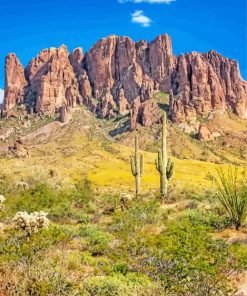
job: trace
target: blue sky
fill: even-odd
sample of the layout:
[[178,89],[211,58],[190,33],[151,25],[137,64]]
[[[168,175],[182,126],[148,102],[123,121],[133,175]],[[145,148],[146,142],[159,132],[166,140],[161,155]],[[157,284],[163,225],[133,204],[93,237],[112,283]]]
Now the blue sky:
[[167,33],[172,37],[174,54],[178,54],[193,51],[205,52],[211,49],[215,49],[225,56],[238,60],[243,78],[247,79],[247,41],[246,0],[240,0],[158,0],[37,0],[0,0],[0,88],[4,88],[4,60],[6,53],[15,52],[24,66],[42,49],[53,46],[57,47],[65,43],[71,51],[75,47],[81,46],[86,51],[99,39],[110,34],[123,35],[129,36],[136,41],[143,39],[150,41],[160,34]]

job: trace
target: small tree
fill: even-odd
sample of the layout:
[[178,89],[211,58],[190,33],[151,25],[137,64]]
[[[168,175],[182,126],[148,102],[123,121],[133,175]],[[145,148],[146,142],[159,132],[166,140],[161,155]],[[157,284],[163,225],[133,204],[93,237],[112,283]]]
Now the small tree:
[[239,230],[247,216],[247,187],[246,178],[244,173],[241,178],[237,168],[229,168],[227,172],[224,172],[222,169],[218,170],[218,178],[216,178],[217,196],[224,209],[231,219],[232,219],[235,226],[236,230]]
[[135,151],[134,155],[131,156],[131,170],[132,174],[135,178],[136,184],[136,195],[139,195],[140,191],[140,181],[143,174],[144,165],[143,164],[143,155],[141,154],[139,154],[138,150],[139,142],[138,135],[136,135],[135,140]]

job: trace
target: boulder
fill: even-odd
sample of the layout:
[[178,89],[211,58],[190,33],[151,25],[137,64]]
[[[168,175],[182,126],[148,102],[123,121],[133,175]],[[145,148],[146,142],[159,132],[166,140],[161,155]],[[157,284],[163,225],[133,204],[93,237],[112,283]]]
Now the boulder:
[[201,124],[199,127],[198,134],[198,139],[202,141],[210,141],[214,140],[222,135],[221,132],[216,130],[211,127],[210,127],[205,124]]

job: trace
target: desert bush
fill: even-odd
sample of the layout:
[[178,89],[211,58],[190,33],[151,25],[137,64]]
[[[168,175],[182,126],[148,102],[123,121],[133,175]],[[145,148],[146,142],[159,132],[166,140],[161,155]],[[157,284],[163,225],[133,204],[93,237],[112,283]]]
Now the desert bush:
[[50,222],[47,217],[47,213],[40,211],[41,212],[36,212],[28,214],[27,212],[17,212],[13,220],[14,223],[16,228],[19,229],[24,230],[28,236],[30,236],[36,233],[40,230],[46,228],[48,228]]
[[130,271],[129,266],[125,263],[118,263],[114,265],[112,269],[114,273],[116,273],[123,274],[124,276]]
[[59,204],[63,203],[63,197],[59,200],[57,191],[49,187],[48,185],[44,184],[38,184],[24,192],[19,193],[19,194],[9,201],[9,207],[11,211],[25,211],[32,212],[39,211],[42,209],[46,210],[47,209],[51,210],[52,209],[59,203]]
[[154,200],[150,201],[133,201],[131,207],[123,212],[117,212],[114,216],[114,227],[113,227],[115,231],[120,232],[121,235],[125,235],[134,234],[135,232],[139,232],[141,228],[145,225],[150,224],[157,223],[160,214],[159,211],[159,203]]
[[90,202],[91,199],[93,195],[93,192],[91,183],[89,180],[85,179],[80,182],[75,184],[75,187],[73,191],[72,190],[72,195],[73,195],[75,200],[79,202],[86,203]]
[[152,295],[161,296],[165,296],[161,291],[158,286],[156,287],[145,277],[138,276],[136,275],[130,274],[127,276],[118,275],[112,276],[98,276],[87,279],[83,282],[84,291],[85,291],[83,295],[88,296],[154,296]]
[[184,216],[188,218],[190,222],[193,226],[200,226],[200,225],[218,230],[220,231],[225,229],[233,225],[233,222],[231,218],[225,215],[219,215],[215,209],[209,210],[207,210],[203,208],[195,210],[187,210],[184,215]]
[[193,296],[212,295],[233,295],[234,290],[229,279],[230,275],[243,267],[242,263],[226,243],[222,240],[214,240],[208,232],[208,229],[201,225],[193,225],[186,219],[182,219],[180,223],[176,222],[171,222],[163,233],[156,237],[148,238],[149,243],[143,252],[137,264],[135,258],[135,267],[138,272],[149,275],[153,280],[162,282],[164,292],[168,295],[195,295]]
[[45,296],[49,295],[56,296],[74,296],[78,295],[72,284],[65,279],[60,272],[55,269],[52,265],[45,261],[43,262],[39,262],[35,261],[35,264],[30,265],[30,264],[24,262],[20,262],[17,264],[7,264],[3,266],[0,270],[0,275],[1,279],[0,284],[0,294],[8,296]]
[[46,250],[53,246],[57,246],[66,242],[70,240],[75,234],[65,227],[57,226],[51,224],[48,229],[43,229],[37,233],[34,234],[27,239],[26,234],[19,230],[11,229],[7,232],[5,236],[0,236],[0,264],[6,262],[16,262],[20,261],[25,262],[32,262],[43,256]]
[[4,207],[4,203],[6,199],[3,195],[0,195],[0,212],[3,211]]
[[89,223],[91,219],[89,215],[84,213],[79,213],[81,214],[78,214],[76,218],[77,218],[78,222],[78,223],[83,224],[87,224]]
[[247,180],[243,174],[241,178],[237,168],[234,169],[230,167],[226,173],[222,170],[218,170],[218,178],[216,178],[217,196],[221,204],[225,210],[227,214],[232,220],[237,230],[241,227],[245,220],[247,216]]
[[6,205],[7,205],[9,214],[13,214],[20,211],[34,212],[42,210],[48,213],[50,218],[55,221],[62,219],[71,218],[78,216],[78,213],[84,212],[90,210],[90,200],[93,195],[90,187],[90,183],[84,181],[77,185],[77,183],[74,188],[63,190],[57,190],[51,187],[46,184],[37,184],[28,190],[19,192],[8,199]]
[[120,192],[119,200],[121,209],[123,210],[128,209],[130,205],[132,200],[133,200],[133,195],[131,194],[122,192],[121,194]]
[[109,244],[112,240],[112,236],[108,233],[103,231],[96,226],[90,225],[86,226],[83,226],[80,228],[79,235],[84,238],[85,247],[92,253],[96,255],[105,253],[109,248]]

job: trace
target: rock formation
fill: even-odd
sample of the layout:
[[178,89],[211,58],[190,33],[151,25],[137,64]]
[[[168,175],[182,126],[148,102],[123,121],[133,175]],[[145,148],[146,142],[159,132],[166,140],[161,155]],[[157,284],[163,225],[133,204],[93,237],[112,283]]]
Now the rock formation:
[[72,118],[71,113],[70,107],[71,109],[71,107],[66,106],[62,106],[62,108],[61,106],[59,110],[60,114],[59,119],[61,123],[67,124],[71,119]]
[[66,47],[62,45],[59,49],[52,48],[41,51],[39,55],[30,62],[26,70],[26,75],[27,75],[31,90],[37,94],[36,101],[36,112],[43,114],[52,114],[62,106],[65,105],[73,107],[78,103],[81,103],[82,99],[78,87],[78,82],[72,67],[69,61],[69,54]]
[[237,62],[223,57],[214,50],[204,54],[194,52],[186,55],[178,56],[177,69],[174,73],[172,95],[170,101],[170,109],[172,120],[176,122],[189,121],[194,117],[199,116],[206,116],[213,111],[223,112],[228,109],[234,112],[240,117],[246,119],[247,115],[246,102],[247,104],[247,83],[241,79],[238,67]]
[[206,117],[212,112],[222,113],[229,109],[242,118],[247,118],[247,83],[241,79],[237,62],[223,57],[218,52],[198,53],[194,52],[177,56],[173,56],[170,36],[163,34],[150,43],[143,40],[136,43],[127,37],[110,36],[99,41],[84,55],[82,48],[77,48],[69,55],[66,47],[52,48],[41,51],[37,57],[31,60],[25,71],[15,55],[11,54],[6,57],[5,70],[5,94],[3,108],[5,112],[11,109],[17,104],[25,103],[30,111],[32,106],[37,113],[46,114],[53,114],[61,107],[73,107],[79,104],[83,103],[93,112],[102,118],[109,118],[130,113],[131,127],[135,129],[137,122],[148,127],[159,120],[159,106],[153,98],[154,93],[160,91],[169,93],[169,114],[172,122],[194,124],[198,117]]
[[70,62],[72,66],[77,79],[79,84],[79,93],[81,94],[83,101],[84,104],[88,107],[90,111],[95,113],[96,111],[97,104],[95,104],[95,101],[92,96],[92,91],[90,83],[88,77],[87,73],[83,67],[83,60],[84,56],[82,48],[75,48],[69,58]]
[[24,158],[29,157],[29,152],[28,148],[24,145],[23,140],[19,138],[14,142],[13,146],[9,146],[8,151],[15,157],[20,158]]
[[221,132],[216,130],[211,127],[210,127],[205,124],[201,124],[199,127],[198,134],[198,139],[202,141],[211,141],[221,136],[222,135]]
[[5,87],[4,98],[3,109],[7,111],[14,107],[15,105],[20,103],[23,102],[24,98],[24,88],[27,84],[24,73],[24,69],[20,62],[16,56],[15,54],[11,53],[6,56],[5,63]]

